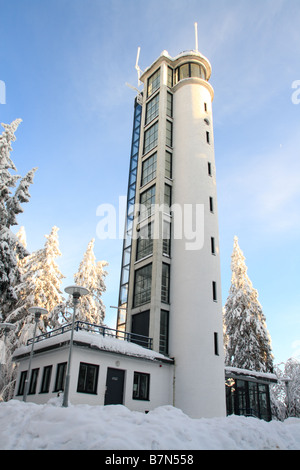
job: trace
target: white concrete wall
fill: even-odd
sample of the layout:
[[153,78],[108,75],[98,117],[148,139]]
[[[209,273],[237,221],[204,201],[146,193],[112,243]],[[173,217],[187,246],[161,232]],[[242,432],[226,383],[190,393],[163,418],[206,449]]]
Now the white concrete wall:
[[[172,404],[173,365],[169,364],[102,351],[74,346],[71,365],[71,372],[69,400],[73,404],[104,405],[107,369],[108,367],[125,370],[124,393],[124,398],[123,405],[132,410],[144,412],[155,408],[162,405]],[[36,393],[32,395],[28,395],[27,400],[39,404],[46,403],[49,399],[57,396],[57,392],[53,392],[55,384],[56,372],[57,364],[68,360],[68,346],[55,350],[37,354],[33,358],[32,365],[32,369],[39,368],[39,373]],[[99,365],[98,385],[97,394],[77,393],[77,386],[80,362],[82,362]],[[149,401],[132,399],[133,383],[133,376],[135,371],[150,374],[150,388]],[[49,365],[53,365],[49,393],[40,393],[43,373],[43,368]],[[22,400],[22,396],[17,395],[19,384],[20,375],[23,370],[27,370],[29,360],[20,360],[20,365],[17,380],[15,394],[14,398]]]
[[[222,336],[222,311],[219,248],[217,204],[211,101],[209,89],[197,79],[187,79],[178,83],[174,90],[174,141],[173,164],[173,204],[193,204],[203,204],[204,217],[197,229],[198,245],[189,245],[197,249],[187,250],[187,243],[191,242],[185,238],[172,240],[171,285],[170,291],[171,301],[170,332],[170,356],[175,358],[175,405],[193,417],[225,416],[224,370]],[[215,355],[214,346],[214,332],[218,332],[219,346],[219,356]],[[212,299],[212,281],[217,282],[217,303]],[[216,255],[211,255],[211,237],[215,237]],[[213,197],[214,205],[214,214],[209,211],[209,197]],[[208,161],[211,162],[213,176],[208,176]],[[206,131],[210,132],[210,145],[206,141]],[[204,234],[204,242],[202,247],[201,240],[202,229]],[[209,125],[205,124],[204,118],[209,120]],[[203,108],[207,102],[207,113]],[[175,213],[173,225],[176,224]]]

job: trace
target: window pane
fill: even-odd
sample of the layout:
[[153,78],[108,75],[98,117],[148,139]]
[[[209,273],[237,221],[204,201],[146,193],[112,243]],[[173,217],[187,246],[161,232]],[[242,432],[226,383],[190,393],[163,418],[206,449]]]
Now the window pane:
[[133,399],[148,400],[149,398],[149,387],[150,375],[144,373],[134,372],[133,394]]
[[166,112],[167,116],[172,117],[173,117],[173,96],[172,94],[168,92],[167,95],[167,107]]
[[57,369],[56,378],[55,387],[54,391],[57,391],[64,390],[64,382],[66,370],[66,367],[67,363],[61,363],[57,365]]
[[161,301],[165,303],[169,303],[169,279],[170,267],[168,264],[164,263],[162,265],[162,278],[161,297]]
[[162,354],[168,354],[168,340],[169,332],[168,334],[169,326],[169,312],[165,310],[161,310],[160,325],[160,335],[159,352]]
[[171,179],[172,177],[172,154],[170,152],[166,151],[165,162],[165,176]]
[[167,84],[167,86],[171,88],[173,85],[173,69],[169,67],[168,67]]
[[157,145],[158,133],[158,123],[156,123],[148,129],[144,134],[144,154],[151,150],[153,148]]
[[88,393],[97,393],[97,388],[98,374],[99,366],[97,365],[84,363],[80,363],[79,373],[78,378],[77,392]]
[[191,65],[191,77],[196,77],[201,78],[201,76],[200,65],[198,64],[193,63],[189,64]]
[[28,394],[34,394],[36,393],[36,389],[37,381],[38,377],[39,369],[33,369],[31,373],[31,377],[29,389]]
[[189,78],[189,64],[185,64],[180,67],[180,80],[187,78]]
[[137,240],[137,255],[136,259],[138,260],[143,258],[144,257],[149,255],[152,254],[153,248],[153,223],[143,226],[140,230],[139,236]]
[[163,254],[169,256],[170,256],[170,247],[171,227],[171,223],[167,221],[163,221]]
[[149,182],[150,181],[155,178],[156,174],[156,172],[157,154],[155,153],[145,160],[143,161],[142,166],[142,179],[141,184],[142,186]]
[[159,94],[157,94],[152,100],[147,103],[146,108],[146,119],[145,123],[146,125],[150,122],[156,117],[158,116],[159,106]]
[[51,376],[52,370],[52,366],[53,365],[44,367],[42,382],[40,393],[48,393],[49,391]]
[[168,213],[170,212],[171,204],[171,191],[172,189],[170,185],[165,184],[164,197],[164,210],[167,214]]
[[167,146],[172,147],[172,124],[171,122],[167,120],[166,123],[166,145],[169,145]]
[[150,301],[151,295],[152,268],[151,264],[139,269],[135,273],[134,297],[134,307],[145,304]]
[[142,193],[140,197],[140,220],[149,217],[152,213],[155,202],[155,185],[150,188]]
[[160,86],[160,69],[158,69],[148,80],[147,95],[148,97],[157,90]]

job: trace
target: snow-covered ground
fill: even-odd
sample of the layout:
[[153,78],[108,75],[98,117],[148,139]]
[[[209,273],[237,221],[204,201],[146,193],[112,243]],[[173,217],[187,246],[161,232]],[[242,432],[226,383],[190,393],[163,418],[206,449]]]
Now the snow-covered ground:
[[130,411],[122,405],[107,406],[71,405],[67,408],[61,408],[60,398],[55,398],[45,405],[38,405],[14,400],[0,404],[0,450],[30,449],[35,450],[41,449],[116,450],[259,450],[265,449],[300,450],[300,419],[291,418],[282,423],[274,421],[269,423],[253,418],[233,416],[225,418],[199,419],[191,419],[180,410],[170,406],[160,407],[146,414]]

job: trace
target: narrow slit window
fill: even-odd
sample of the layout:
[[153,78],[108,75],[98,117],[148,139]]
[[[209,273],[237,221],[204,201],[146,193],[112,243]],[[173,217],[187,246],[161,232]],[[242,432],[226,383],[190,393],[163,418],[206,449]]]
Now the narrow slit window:
[[206,140],[209,145],[210,143],[210,135],[209,131],[206,131]]
[[209,208],[211,213],[215,212],[214,211],[214,206],[213,197],[209,197]]
[[208,162],[208,175],[211,176],[212,176],[212,167],[210,162]]
[[215,255],[216,254],[215,247],[215,238],[213,237],[211,237],[211,254]]
[[217,284],[214,280],[212,283],[212,289],[213,301],[217,301]]
[[219,356],[219,350],[218,337],[218,333],[216,332],[214,332],[214,352],[216,356]]

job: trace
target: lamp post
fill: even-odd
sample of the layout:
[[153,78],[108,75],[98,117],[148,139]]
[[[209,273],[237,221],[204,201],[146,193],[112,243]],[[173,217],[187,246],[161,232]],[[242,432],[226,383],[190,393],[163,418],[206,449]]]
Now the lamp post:
[[86,288],[75,285],[69,286],[64,289],[66,293],[73,296],[73,304],[74,308],[72,322],[70,342],[69,349],[69,357],[67,367],[66,379],[64,393],[62,407],[68,407],[69,388],[70,384],[70,378],[71,362],[73,345],[74,327],[76,312],[80,297],[88,294],[90,292]]
[[24,391],[23,397],[23,401],[26,402],[29,388],[29,381],[31,370],[31,366],[34,348],[35,339],[36,335],[37,325],[42,314],[48,314],[48,311],[45,309],[37,306],[33,306],[28,309],[28,313],[34,314],[35,318],[34,317],[35,322],[33,338],[30,356],[29,365],[28,370],[26,376]]

